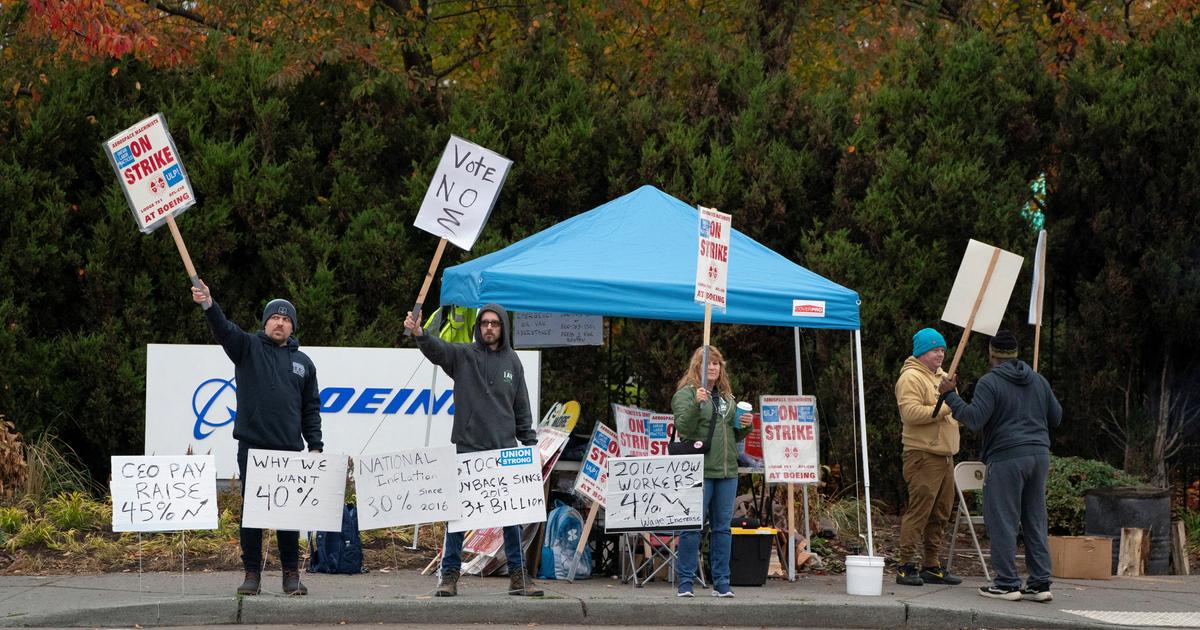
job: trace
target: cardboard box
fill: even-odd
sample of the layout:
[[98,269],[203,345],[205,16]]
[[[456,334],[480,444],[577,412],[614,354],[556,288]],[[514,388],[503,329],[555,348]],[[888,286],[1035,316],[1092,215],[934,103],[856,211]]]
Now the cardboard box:
[[1104,536],[1049,536],[1048,540],[1052,564],[1052,576],[1063,578],[1096,579],[1111,579],[1112,561],[1112,539]]

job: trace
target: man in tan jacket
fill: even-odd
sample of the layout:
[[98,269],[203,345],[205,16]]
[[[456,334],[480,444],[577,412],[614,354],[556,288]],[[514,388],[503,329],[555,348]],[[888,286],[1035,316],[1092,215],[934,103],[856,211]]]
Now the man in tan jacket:
[[912,355],[905,360],[894,389],[903,427],[903,475],[908,491],[908,505],[901,522],[901,536],[897,584],[919,586],[925,584],[960,584],[962,579],[944,570],[940,563],[940,551],[954,499],[953,457],[959,449],[959,426],[947,405],[943,405],[935,418],[933,410],[939,398],[938,387],[945,372],[941,369],[947,346],[942,335],[932,328],[925,328],[914,334]]

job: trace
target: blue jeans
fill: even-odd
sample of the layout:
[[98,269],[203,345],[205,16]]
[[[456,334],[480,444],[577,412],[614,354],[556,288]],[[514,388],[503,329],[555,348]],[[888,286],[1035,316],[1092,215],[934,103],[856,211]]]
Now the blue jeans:
[[[510,576],[523,568],[523,557],[521,539],[521,528],[517,525],[503,527],[504,548],[507,559],[507,564]],[[441,567],[443,574],[448,570],[460,571],[465,532],[446,532]]]
[[[729,585],[730,573],[731,535],[730,528],[739,479],[735,478],[704,478],[703,505],[704,519],[709,523],[711,531],[710,552],[711,577],[714,588]],[[680,533],[676,567],[680,587],[689,586],[693,583],[700,558],[700,531],[686,531]]]

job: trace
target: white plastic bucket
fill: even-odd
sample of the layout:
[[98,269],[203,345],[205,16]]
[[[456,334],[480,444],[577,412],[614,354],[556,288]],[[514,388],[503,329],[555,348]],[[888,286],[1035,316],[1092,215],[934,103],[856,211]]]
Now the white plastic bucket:
[[884,563],[884,558],[879,556],[847,556],[845,561],[846,569],[846,591],[848,595],[880,596],[882,591]]

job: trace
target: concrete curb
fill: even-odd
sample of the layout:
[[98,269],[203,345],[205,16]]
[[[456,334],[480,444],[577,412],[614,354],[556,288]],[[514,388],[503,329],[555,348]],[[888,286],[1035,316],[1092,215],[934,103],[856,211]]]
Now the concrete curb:
[[1085,620],[1054,620],[1040,617],[889,602],[847,603],[797,600],[776,602],[734,601],[692,602],[584,601],[572,599],[455,600],[454,605],[430,599],[355,600],[269,597],[261,598],[221,598],[203,601],[180,601],[104,607],[0,618],[0,627],[105,627],[220,625],[336,624],[395,623],[463,625],[469,624],[646,625],[648,621],[667,627],[732,626],[955,629],[977,627],[997,628],[1108,629],[1119,627]]

